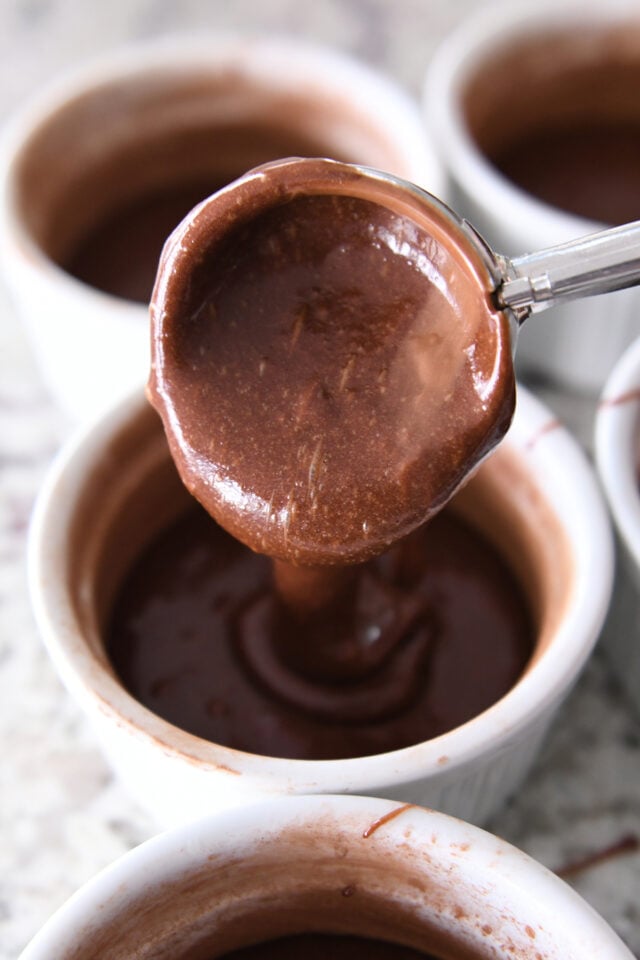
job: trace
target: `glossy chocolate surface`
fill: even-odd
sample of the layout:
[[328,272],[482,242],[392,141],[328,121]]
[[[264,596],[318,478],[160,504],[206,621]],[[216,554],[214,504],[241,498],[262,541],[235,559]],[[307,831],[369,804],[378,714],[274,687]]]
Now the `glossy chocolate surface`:
[[311,161],[264,167],[230,191],[223,191],[172,237],[165,248],[152,303],[153,366],[148,393],[164,420],[172,454],[185,484],[219,523],[254,550],[297,564],[344,564],[372,557],[434,515],[503,435],[513,414],[514,388],[508,318],[491,307],[488,273],[473,257],[469,240],[409,190],[394,190],[345,165]]
[[269,560],[243,547],[195,506],[147,546],[127,576],[111,616],[107,640],[109,657],[128,690],[142,703],[177,726],[214,742],[262,755],[319,760],[361,756],[397,749],[432,738],[472,718],[506,693],[522,673],[533,649],[534,631],[526,603],[511,571],[487,539],[447,508],[428,525],[380,557],[358,568],[345,603],[300,620],[277,599]]

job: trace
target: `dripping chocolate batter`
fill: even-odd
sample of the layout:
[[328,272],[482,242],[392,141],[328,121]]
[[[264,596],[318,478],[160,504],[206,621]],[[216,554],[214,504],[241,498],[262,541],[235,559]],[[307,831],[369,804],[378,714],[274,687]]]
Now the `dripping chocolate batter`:
[[139,594],[124,595],[113,621],[110,646],[115,666],[138,697],[178,725],[222,743],[258,753],[315,759],[372,754],[428,739],[467,720],[504,694],[520,674],[531,651],[531,626],[512,578],[490,548],[451,515],[419,529],[442,508],[471,471],[504,435],[514,410],[514,384],[507,317],[491,306],[486,270],[439,212],[423,211],[412,195],[352,167],[328,161],[288,161],[261,168],[220,194],[175,232],[166,244],[152,301],[153,364],[148,393],[162,417],[174,460],[185,484],[232,539],[200,518],[187,536],[180,528],[142,562]]
[[451,225],[412,201],[410,194],[390,192],[352,166],[324,161],[300,161],[266,166],[217,197],[167,243],[152,303],[153,360],[149,397],[162,415],[174,459],[185,484],[219,523],[251,548],[284,561],[307,566],[351,563],[376,555],[434,514],[506,431],[514,409],[514,386],[508,318],[491,306],[487,278],[469,256],[469,242],[453,235]]

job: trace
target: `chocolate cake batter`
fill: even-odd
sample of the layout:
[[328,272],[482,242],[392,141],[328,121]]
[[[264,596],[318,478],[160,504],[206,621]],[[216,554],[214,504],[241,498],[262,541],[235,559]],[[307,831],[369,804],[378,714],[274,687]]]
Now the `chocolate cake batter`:
[[520,675],[532,650],[531,626],[520,593],[505,566],[488,545],[453,516],[440,517],[421,530],[505,433],[514,409],[514,386],[508,318],[492,307],[489,271],[449,216],[409,192],[344,164],[299,159],[264,166],[218,194],[175,232],[165,246],[151,305],[153,360],[148,394],[163,418],[171,452],[183,481],[223,530],[201,516],[188,518],[151,547],[128,579],[112,621],[108,644],[114,665],[135,697],[180,727],[217,742],[255,753],[294,758],[331,759],[386,752],[425,740],[465,722],[500,698]]
[[426,526],[359,569],[351,605],[301,623],[280,601],[272,586],[270,559],[253,552],[228,535],[195,504],[184,516],[152,542],[129,572],[112,613],[107,640],[109,657],[124,683],[137,700],[177,726],[213,742],[263,755],[318,760],[370,755],[400,748],[434,737],[471,719],[506,693],[520,676],[531,654],[534,632],[518,582],[492,545],[447,508]]
[[317,934],[302,934],[295,936],[290,936],[244,948],[224,955],[220,960],[328,960],[360,960],[438,960],[431,955],[400,945],[372,939],[345,935]]
[[[110,163],[110,175],[126,182],[130,179],[132,166],[137,181],[140,165],[152,163],[156,157],[171,173],[166,182],[139,189],[134,196],[115,203],[86,230],[60,260],[65,270],[87,284],[112,295],[147,304],[150,299],[163,245],[167,237],[196,204],[258,164],[283,156],[317,156],[326,154],[327,144],[288,128],[284,117],[281,130],[273,121],[263,124],[221,123],[201,129],[186,127],[171,131],[170,142],[160,141]],[[181,170],[174,171],[170,159],[177,155],[181,156]],[[195,162],[199,165],[197,175],[189,168]],[[113,189],[107,178],[102,189]],[[150,181],[155,183],[155,168]]]
[[529,132],[491,157],[496,166],[516,184],[545,202],[579,216],[610,225],[617,225],[640,219],[640,118],[637,124],[585,123],[567,126],[563,129],[552,128]]
[[514,383],[508,318],[491,306],[488,278],[449,223],[404,192],[389,194],[355,168],[323,161],[300,161],[266,166],[231,190],[220,194],[170,239],[165,249],[152,304],[153,363],[148,395],[162,416],[174,460],[185,484],[222,526],[253,549],[288,562],[308,566],[357,562],[379,553],[431,517],[506,432],[514,409]]
[[165,239],[194,206],[221,185],[213,181],[203,181],[149,191],[120,206],[98,221],[64,261],[64,268],[78,279],[95,288],[118,297],[143,303],[149,302],[160,256]]

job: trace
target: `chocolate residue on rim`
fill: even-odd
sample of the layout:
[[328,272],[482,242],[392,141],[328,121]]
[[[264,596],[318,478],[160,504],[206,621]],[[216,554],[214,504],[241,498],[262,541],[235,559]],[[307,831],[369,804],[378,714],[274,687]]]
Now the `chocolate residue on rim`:
[[621,394],[615,396],[602,398],[598,405],[598,409],[607,409],[612,407],[616,407],[640,401],[640,387],[628,390]]
[[525,446],[525,449],[532,450],[542,438],[557,429],[562,427],[561,421],[556,418],[551,418],[541,425],[541,426],[528,440]]
[[367,839],[373,835],[380,827],[393,820],[408,810],[413,808],[416,805],[408,803],[393,809],[370,824],[363,832],[363,838]]

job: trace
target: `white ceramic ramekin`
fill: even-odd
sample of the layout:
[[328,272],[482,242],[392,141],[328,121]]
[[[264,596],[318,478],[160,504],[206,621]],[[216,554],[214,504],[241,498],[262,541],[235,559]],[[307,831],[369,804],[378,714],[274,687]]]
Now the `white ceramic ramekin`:
[[244,753],[188,735],[152,713],[127,693],[109,665],[103,648],[101,625],[129,563],[149,537],[182,509],[188,496],[177,477],[159,420],[138,392],[74,438],[59,457],[41,491],[30,535],[30,587],[39,629],[65,684],[95,725],[107,753],[128,788],[161,824],[166,825],[281,794],[354,793],[382,796],[425,804],[474,822],[484,822],[516,790],[529,769],[556,710],[569,691],[591,651],[609,603],[612,572],[612,540],[608,518],[593,472],[578,445],[546,409],[521,387],[514,422],[504,442],[457,498],[458,508],[491,535],[527,588],[539,620],[539,642],[527,671],[506,696],[471,721],[437,738],[387,754],[330,761],[287,760]]
[[252,943],[305,932],[347,934],[383,939],[454,960],[486,960],[514,955],[525,960],[630,960],[633,956],[607,924],[563,881],[517,849],[482,830],[432,811],[372,798],[327,796],[286,798],[200,820],[158,836],[130,852],[82,887],[49,921],[21,955],[21,960],[188,960],[208,960]]
[[[517,43],[556,31],[567,31],[572,58],[593,56],[596,63],[598,45],[591,40],[578,45],[577,35],[591,30],[593,35],[616,28],[622,36],[626,57],[640,56],[640,18],[635,0],[621,0],[606,4],[593,0],[571,0],[562,4],[551,0],[525,0],[518,2],[483,4],[442,42],[428,67],[423,90],[423,103],[429,130],[448,176],[444,199],[470,221],[500,255],[516,256],[581,237],[603,227],[599,223],[570,214],[543,202],[511,183],[483,154],[470,134],[463,106],[463,93],[472,82],[477,88],[486,65]],[[520,373],[547,377],[559,385],[597,397],[610,370],[627,345],[640,334],[640,293],[633,289],[557,306],[528,319],[521,332],[516,360]],[[518,92],[518,64],[514,62],[507,82],[510,90]],[[514,108],[524,118],[533,106],[539,112],[540,106],[524,100]],[[537,63],[546,63],[547,72],[557,65],[544,50]]]
[[607,380],[596,415],[595,452],[598,471],[615,525],[617,546],[617,565],[611,610],[607,621],[603,646],[621,683],[640,711],[640,337],[625,351]]
[[[179,179],[181,165],[201,179],[211,174],[229,146],[227,131],[242,124],[272,125],[282,135],[322,144],[325,154],[370,165],[404,176],[438,193],[442,185],[440,168],[428,143],[419,107],[392,80],[339,52],[290,38],[175,37],[128,47],[108,55],[54,83],[16,111],[0,141],[0,256],[8,289],[24,321],[51,393],[72,420],[88,420],[97,410],[146,380],[149,364],[147,307],[110,295],[78,281],[56,264],[52,245],[67,246],[87,228],[98,213],[148,185]],[[176,154],[173,138],[185,136],[185,131],[222,131],[206,149],[185,148]],[[264,160],[276,159],[259,138],[245,144],[246,159],[236,175]],[[124,156],[128,167],[108,189],[96,183],[99,170],[124,167]]]

